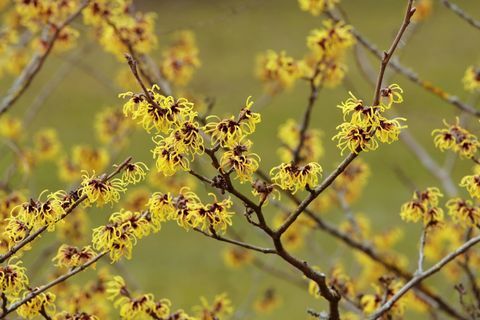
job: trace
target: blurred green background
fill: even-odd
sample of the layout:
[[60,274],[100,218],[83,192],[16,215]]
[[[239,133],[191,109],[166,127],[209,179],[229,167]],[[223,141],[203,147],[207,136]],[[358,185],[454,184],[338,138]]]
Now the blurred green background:
[[[269,48],[278,51],[283,50],[299,59],[307,52],[305,39],[310,30],[321,26],[322,17],[314,17],[300,10],[296,0],[202,0],[174,0],[154,1],[138,1],[138,9],[157,12],[159,51],[168,43],[174,30],[193,29],[197,38],[202,66],[189,87],[194,91],[216,99],[214,112],[220,115],[237,112],[250,94],[256,102],[263,94],[262,85],[254,76],[255,57]],[[172,223],[166,223],[160,233],[140,240],[134,250],[133,260],[121,262],[143,291],[171,299],[175,307],[188,309],[203,296],[209,297],[227,291],[240,312],[238,319],[304,319],[308,306],[321,311],[324,302],[312,298],[297,288],[253,267],[235,270],[225,267],[221,255],[225,245],[191,232],[187,233]],[[97,48],[88,32],[84,32],[81,43],[88,47],[45,103],[28,130],[29,134],[47,125],[57,129],[65,146],[81,143],[95,143],[93,127],[94,113],[107,106],[121,107],[122,101],[107,83],[114,80],[115,74],[122,62]],[[401,62],[417,71],[423,79],[429,80],[466,101],[472,101],[473,97],[464,91],[461,81],[466,67],[479,62],[480,33],[441,5],[439,1],[433,1],[433,13],[427,20],[417,25],[415,32],[401,51]],[[370,217],[375,230],[379,232],[400,224],[405,225],[405,235],[399,246],[401,252],[413,258],[420,231],[416,226],[404,224],[399,218],[399,208],[411,195],[412,190],[400,181],[394,170],[399,167],[419,188],[440,186],[401,142],[382,146],[378,150],[360,155],[370,165],[372,173],[362,199],[353,205],[353,209]],[[452,123],[459,111],[400,76],[391,78],[403,88],[405,101],[395,112],[408,119],[409,129],[439,163],[443,163],[447,155],[433,148],[431,131],[441,126],[443,118]],[[351,54],[349,59],[348,86],[322,90],[313,114],[312,125],[324,132],[325,156],[320,160],[325,172],[330,172],[341,159],[339,151],[331,140],[342,117],[336,105],[348,97],[348,90],[353,90],[357,97],[371,99],[373,89],[362,77]],[[278,146],[277,129],[288,117],[299,119],[306,105],[308,94],[307,84],[300,81],[292,90],[273,97],[262,109],[262,122],[253,138],[255,151],[262,157],[261,168],[268,169],[277,164],[276,150]],[[352,25],[381,48],[388,47],[401,21],[406,0],[343,0],[342,5]],[[314,242],[295,254],[300,257],[308,257],[310,263],[328,269],[346,249],[320,233],[308,240]],[[68,61],[71,53],[50,58],[28,92],[10,112],[21,116],[42,89]],[[252,301],[266,289],[274,287],[283,300],[282,306],[269,315],[254,315],[251,311]],[[46,188],[53,189],[62,188],[53,165],[43,165],[37,168],[31,185],[33,194]],[[146,134],[138,131],[123,154],[150,163],[152,142]],[[456,0],[458,4],[480,18],[480,1]],[[111,210],[91,210],[95,226],[105,222]],[[455,169],[455,181],[470,170],[470,162],[459,160]],[[279,258],[256,255],[268,264],[291,272]],[[334,210],[324,217],[331,221],[341,221],[342,213]],[[4,93],[9,84],[9,79],[1,81],[0,93]],[[240,231],[245,225],[243,217],[234,220]],[[377,70],[380,62],[371,58],[372,66]],[[250,231],[249,238],[262,240]],[[5,169],[6,161],[1,161],[0,169]],[[27,254],[26,258],[31,261],[37,258]],[[442,279],[438,276],[431,281],[438,283]],[[477,122],[471,129],[477,133]],[[93,274],[88,270],[83,277]]]

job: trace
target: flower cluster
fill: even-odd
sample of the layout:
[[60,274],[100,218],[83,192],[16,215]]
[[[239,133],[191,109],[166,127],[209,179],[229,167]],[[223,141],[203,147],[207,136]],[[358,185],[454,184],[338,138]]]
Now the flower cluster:
[[[401,289],[403,285],[401,281],[395,280],[391,278],[383,277],[380,280],[380,284],[374,284],[375,293],[362,295],[360,299],[360,303],[363,311],[367,314],[374,312],[378,308],[386,301],[390,299]],[[394,304],[387,314],[391,317],[400,317],[404,314],[406,305],[405,299],[401,299],[401,300]]]
[[179,32],[174,35],[174,41],[167,49],[163,51],[163,59],[160,66],[162,74],[165,78],[165,79],[174,84],[183,86],[187,84],[191,79],[195,71],[200,65],[200,61],[198,56],[199,52],[196,43],[194,34],[190,31],[185,30]]
[[137,240],[149,235],[152,230],[156,231],[158,229],[152,226],[152,222],[148,215],[144,213],[122,210],[112,214],[109,219],[109,224],[95,228],[93,231],[92,239],[93,247],[100,252],[108,252],[110,257],[113,262],[117,261],[122,257],[126,257],[127,259],[131,259],[133,247],[137,242]]
[[451,150],[459,154],[460,156],[468,158],[473,158],[475,155],[479,147],[479,143],[478,138],[467,130],[460,126],[458,117],[455,124],[450,125],[444,121],[444,123],[447,128],[443,129],[435,129],[432,133],[434,136],[434,145],[442,151],[447,150]]
[[267,92],[274,94],[284,89],[291,88],[297,79],[301,78],[304,74],[306,70],[306,65],[302,60],[298,61],[287,55],[285,51],[277,52],[270,50],[258,56],[257,60],[256,75],[265,85]]
[[328,87],[336,87],[343,79],[347,70],[347,67],[344,61],[347,50],[354,45],[355,39],[351,32],[351,26],[341,22],[335,22],[331,20],[324,20],[322,29],[316,29],[312,30],[307,38],[307,47],[311,50],[305,59],[307,65],[309,69],[307,72],[307,78],[312,79],[315,85],[324,85]]
[[187,320],[207,320],[224,319],[224,317],[232,314],[233,310],[232,303],[226,294],[217,295],[211,304],[204,298],[201,299],[201,305],[193,307],[196,316],[191,316],[182,309],[176,310],[172,310],[170,300],[166,299],[156,300],[153,294],[132,294],[129,290],[123,278],[119,276],[114,276],[107,284],[106,292],[110,300],[114,301],[115,308],[119,309],[121,319],[155,319],[166,320],[170,319]]
[[226,293],[216,295],[213,300],[210,304],[207,299],[201,296],[201,305],[197,306],[193,308],[199,320],[208,320],[223,319],[227,317],[233,313],[233,308],[231,300],[228,297]]
[[249,264],[253,261],[254,257],[251,252],[249,250],[237,247],[230,247],[232,248],[227,248],[223,253],[223,258],[226,265],[232,268],[239,268]]
[[[42,292],[26,302],[20,306],[17,310],[17,314],[21,317],[27,319],[31,319],[36,317],[42,314],[47,316],[45,317],[50,318],[55,314],[56,308],[55,304],[54,304],[56,297],[54,294],[49,292],[45,293]],[[24,297],[30,293],[35,291],[34,287],[31,291],[25,291]]]
[[1,292],[5,294],[8,298],[17,298],[24,289],[28,287],[29,282],[28,278],[26,274],[26,268],[22,266],[20,261],[16,263],[10,263],[4,266],[0,266],[0,286]]
[[194,228],[198,228],[205,232],[218,233],[225,233],[226,229],[232,224],[231,218],[233,214],[229,210],[233,204],[229,198],[219,201],[214,194],[210,194],[214,199],[213,203],[203,204],[195,193],[189,190],[184,188],[176,198],[170,194],[154,193],[148,203],[148,209],[152,216],[152,221],[176,221],[178,225],[188,230]]
[[55,224],[65,215],[65,210],[73,204],[73,200],[71,196],[60,190],[54,193],[49,193],[47,196],[45,201],[40,201],[41,194],[38,201],[33,199],[18,206],[13,210],[11,215],[7,220],[8,222],[5,228],[5,234],[8,239],[9,246],[12,246],[26,238],[30,232],[46,226],[49,232],[55,230]]
[[155,14],[151,13],[135,12],[131,0],[117,0],[111,1],[99,0],[91,1],[84,13],[84,23],[93,27],[98,39],[104,50],[113,54],[120,60],[123,60],[124,53],[134,48],[137,53],[147,53],[156,48],[157,40],[155,33]]
[[407,221],[418,222],[421,218],[425,227],[434,227],[442,224],[444,215],[442,209],[438,206],[440,197],[444,195],[436,188],[427,188],[427,190],[420,192],[414,192],[412,200],[404,204],[401,209],[400,215],[403,220]]
[[131,123],[128,118],[125,117],[121,110],[114,108],[106,108],[98,113],[96,116],[95,123],[96,136],[101,143],[110,145],[116,148],[124,145],[126,137],[128,132],[131,127]]
[[448,213],[454,221],[459,222],[467,226],[472,227],[478,226],[480,223],[480,210],[477,206],[473,205],[472,201],[468,200],[464,200],[460,198],[452,198],[445,204],[448,209]]
[[480,174],[475,174],[473,175],[468,175],[463,177],[460,183],[460,186],[465,187],[469,193],[472,198],[480,199]]
[[90,205],[94,203],[99,207],[108,204],[112,205],[120,200],[120,194],[126,191],[125,183],[122,179],[116,178],[109,180],[96,176],[94,171],[90,176],[86,171],[82,176],[81,189],[80,187],[79,194],[81,197],[86,196],[88,201],[86,204]]
[[81,248],[76,247],[63,244],[58,250],[57,254],[52,261],[56,261],[56,265],[59,267],[73,268],[84,264],[91,260],[96,254],[94,250],[89,246]]
[[318,179],[323,170],[319,164],[315,162],[311,162],[301,166],[295,164],[290,162],[291,163],[283,163],[278,166],[271,169],[270,174],[272,177],[272,181],[281,188],[285,190],[289,190],[295,193],[299,190],[307,188],[313,189],[318,183]]
[[368,106],[361,100],[357,98],[350,92],[350,98],[337,107],[343,110],[344,120],[351,119],[336,127],[340,131],[332,138],[338,140],[338,147],[344,152],[346,148],[355,153],[378,149],[379,142],[386,143],[391,143],[399,139],[400,130],[407,127],[400,123],[406,120],[403,118],[398,118],[388,119],[383,116],[384,112],[392,107],[393,104],[397,104],[403,101],[402,94],[402,90],[398,85],[394,84],[381,90],[381,98],[380,105],[376,106]]

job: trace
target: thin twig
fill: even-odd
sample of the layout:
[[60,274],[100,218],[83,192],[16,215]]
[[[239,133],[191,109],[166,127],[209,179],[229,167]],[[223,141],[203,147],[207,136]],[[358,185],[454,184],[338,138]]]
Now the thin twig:
[[211,234],[202,230],[198,228],[194,228],[194,230],[206,236],[207,237],[215,239],[220,241],[225,242],[248,249],[262,253],[267,254],[276,254],[276,249],[258,247],[258,246],[251,245],[247,243],[224,237],[215,233]]

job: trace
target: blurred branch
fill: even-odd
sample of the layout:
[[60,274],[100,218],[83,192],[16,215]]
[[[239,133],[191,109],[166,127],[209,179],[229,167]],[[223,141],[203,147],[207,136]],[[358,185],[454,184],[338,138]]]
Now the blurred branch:
[[452,11],[472,26],[478,29],[480,29],[480,21],[477,21],[457,5],[453,3],[448,0],[441,0],[441,1],[445,7],[446,7]]

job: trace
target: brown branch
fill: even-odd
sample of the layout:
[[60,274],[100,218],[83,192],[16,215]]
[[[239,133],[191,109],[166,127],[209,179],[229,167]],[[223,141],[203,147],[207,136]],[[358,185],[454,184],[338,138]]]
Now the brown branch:
[[224,236],[219,235],[216,233],[211,233],[211,234],[202,230],[198,228],[194,228],[194,230],[202,234],[207,237],[224,242],[232,244],[251,250],[259,252],[266,254],[276,254],[276,249],[258,247],[258,246],[251,245],[247,243],[232,239],[223,237]]
[[[42,40],[45,45],[44,51],[42,53],[38,52],[33,56],[28,65],[24,68],[22,72],[12,85],[7,94],[0,103],[0,116],[6,112],[21,96],[29,86],[44,64],[44,63],[51,52],[57,39],[64,28],[68,25],[82,12],[85,7],[89,4],[90,0],[84,0],[77,9],[62,23],[58,26],[52,25],[47,25],[43,31]],[[50,28],[54,29],[53,33],[49,36]]]
[[381,64],[381,68],[377,79],[375,91],[374,90],[373,106],[376,106],[380,104],[380,94],[382,87],[383,78],[387,67],[391,58],[401,39],[405,31],[410,23],[412,17],[416,10],[413,6],[413,0],[409,0],[408,3],[403,22],[395,38],[388,51],[384,52]]

